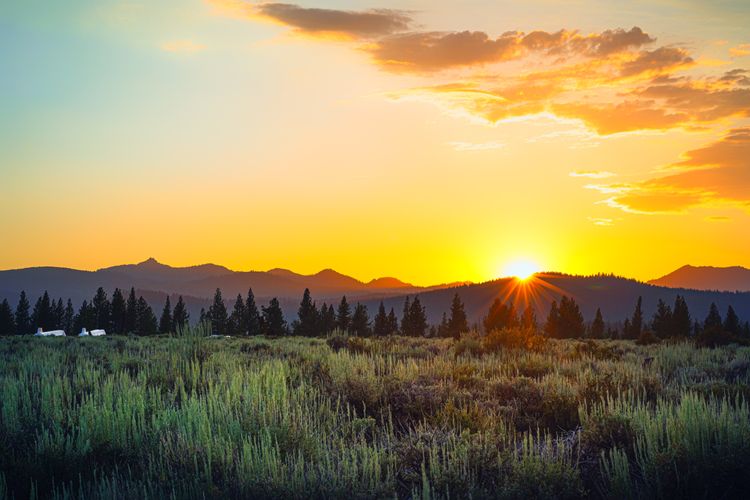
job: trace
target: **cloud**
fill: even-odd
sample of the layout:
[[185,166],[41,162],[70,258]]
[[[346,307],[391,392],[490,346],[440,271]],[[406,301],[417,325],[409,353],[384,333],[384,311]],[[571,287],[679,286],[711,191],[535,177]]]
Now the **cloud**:
[[482,151],[502,149],[506,146],[505,144],[497,141],[493,141],[481,143],[475,143],[467,142],[456,141],[448,143],[454,150],[459,151]]
[[684,122],[689,118],[687,114],[679,112],[674,112],[654,106],[652,102],[627,101],[614,105],[596,105],[569,103],[554,104],[553,109],[556,114],[565,117],[579,119],[602,135],[641,130],[665,130],[676,126]]
[[666,170],[678,172],[629,185],[602,186],[602,191],[609,189],[615,196],[605,201],[608,205],[628,211],[642,213],[680,213],[699,206],[730,205],[739,207],[750,212],[750,127],[733,129],[723,138],[702,148],[687,152],[684,159],[669,166]]
[[170,52],[195,52],[200,51],[205,49],[205,45],[193,41],[191,40],[183,39],[181,40],[175,40],[166,42],[161,45],[160,48],[165,51]]
[[569,174],[572,177],[586,178],[595,179],[601,179],[613,177],[617,174],[606,171],[576,171]]
[[595,225],[604,227],[608,227],[614,225],[614,219],[610,218],[594,217],[588,217],[589,222],[590,221]]
[[643,73],[661,73],[693,64],[693,59],[683,50],[678,48],[662,47],[651,51],[643,51],[634,59],[623,64],[620,71],[623,76],[630,76],[639,75]]
[[320,33],[337,33],[347,35],[353,38],[366,38],[390,34],[408,29],[412,19],[402,11],[379,9],[364,11],[351,11],[316,8],[307,8],[292,4],[280,3],[262,3],[254,7],[258,14],[296,29],[302,32],[313,34]]
[[730,48],[729,51],[730,55],[737,57],[742,57],[750,55],[750,44],[741,44]]

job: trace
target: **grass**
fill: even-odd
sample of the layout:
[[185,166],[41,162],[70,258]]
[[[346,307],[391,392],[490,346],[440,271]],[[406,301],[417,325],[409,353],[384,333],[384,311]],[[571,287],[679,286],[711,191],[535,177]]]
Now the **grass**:
[[750,486],[750,410],[747,403],[750,374],[750,347],[731,346],[700,350],[687,343],[643,345],[622,341],[541,341],[520,332],[520,342],[508,331],[496,338],[414,339],[205,338],[205,332],[193,330],[169,337],[39,338],[3,338],[0,346],[0,498],[449,498],[611,498],[738,497]]

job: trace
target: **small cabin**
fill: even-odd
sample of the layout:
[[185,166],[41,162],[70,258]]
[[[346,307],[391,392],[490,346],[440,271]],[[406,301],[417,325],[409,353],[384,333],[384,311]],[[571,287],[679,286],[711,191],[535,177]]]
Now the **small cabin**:
[[90,331],[90,335],[93,336],[104,336],[106,335],[106,331],[103,329],[95,329]]
[[57,330],[45,331],[40,327],[39,327],[34,335],[34,336],[45,337],[49,337],[53,336],[56,337],[61,337],[66,336],[65,332],[62,330]]

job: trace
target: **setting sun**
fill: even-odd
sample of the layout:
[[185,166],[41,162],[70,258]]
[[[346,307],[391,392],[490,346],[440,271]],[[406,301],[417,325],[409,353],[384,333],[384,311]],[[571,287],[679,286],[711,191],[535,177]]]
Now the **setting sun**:
[[503,268],[503,277],[514,277],[524,281],[536,273],[540,271],[539,265],[530,260],[518,260],[509,263]]

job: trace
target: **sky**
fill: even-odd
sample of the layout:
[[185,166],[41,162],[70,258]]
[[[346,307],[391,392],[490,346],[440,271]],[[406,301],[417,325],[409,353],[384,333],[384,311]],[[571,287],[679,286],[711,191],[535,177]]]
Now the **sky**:
[[0,269],[47,265],[92,269],[153,258],[177,266],[214,262],[241,271],[282,267],[308,274],[329,267],[364,280],[390,275],[417,284],[488,280],[528,268],[581,274],[604,272],[648,280],[685,265],[750,265],[750,6],[746,1],[579,1],[305,0],[295,4],[233,0],[92,1],[48,2],[30,0],[0,5]]

